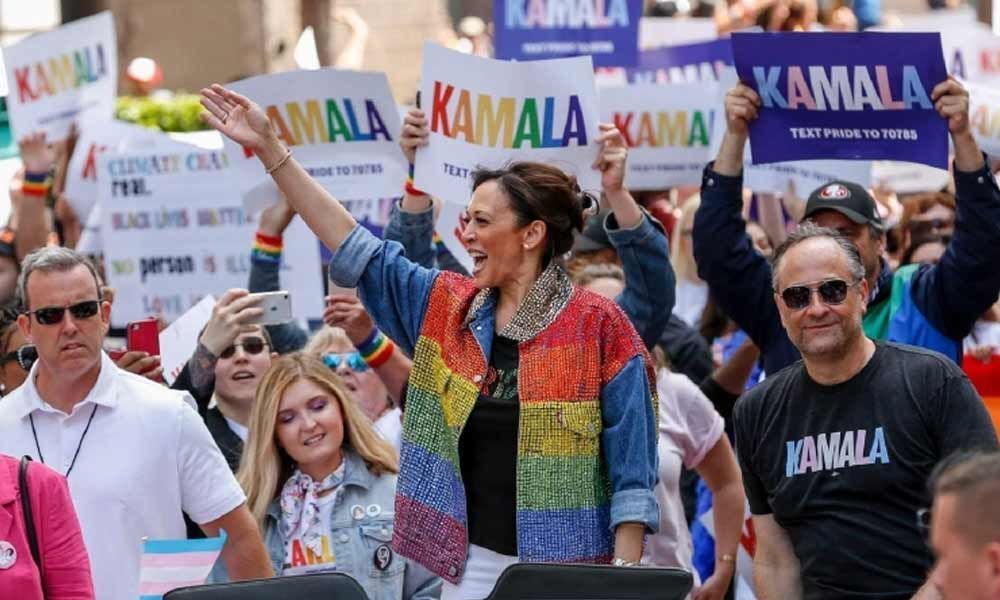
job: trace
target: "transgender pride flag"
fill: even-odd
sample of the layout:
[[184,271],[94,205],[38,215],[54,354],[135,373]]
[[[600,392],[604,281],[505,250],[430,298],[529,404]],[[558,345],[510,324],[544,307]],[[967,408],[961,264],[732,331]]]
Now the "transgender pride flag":
[[226,533],[221,530],[218,538],[183,540],[143,540],[143,547],[139,591],[139,600],[160,600],[162,596],[173,589],[203,584],[211,571],[226,540]]

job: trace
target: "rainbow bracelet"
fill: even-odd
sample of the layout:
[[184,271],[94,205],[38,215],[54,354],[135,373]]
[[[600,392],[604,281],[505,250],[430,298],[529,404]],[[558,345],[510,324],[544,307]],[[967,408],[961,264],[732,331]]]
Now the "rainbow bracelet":
[[409,167],[408,176],[404,188],[405,192],[410,195],[415,196],[426,196],[426,193],[418,189],[413,185],[414,175],[414,170],[415,168],[413,164],[410,164]]
[[283,245],[282,237],[270,236],[257,231],[255,235],[255,239],[251,254],[251,259],[271,263],[280,263]]
[[28,196],[41,197],[47,196],[51,183],[48,173],[39,173],[25,172],[22,187],[22,193]]
[[376,327],[375,327],[365,341],[360,344],[357,349],[365,362],[373,369],[380,367],[388,361],[394,350],[394,343]]

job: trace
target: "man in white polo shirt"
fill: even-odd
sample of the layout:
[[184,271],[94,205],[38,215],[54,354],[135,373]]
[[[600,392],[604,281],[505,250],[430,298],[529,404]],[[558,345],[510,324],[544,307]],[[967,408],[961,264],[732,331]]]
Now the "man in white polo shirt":
[[245,504],[245,497],[195,409],[188,404],[190,397],[119,369],[101,349],[109,325],[110,305],[100,299],[96,273],[81,255],[64,248],[42,248],[25,257],[18,287],[24,310],[17,323],[26,337],[36,345],[39,357],[24,384],[0,401],[0,451],[17,457],[26,454],[66,475],[92,564],[96,596],[102,600],[135,600],[138,596],[141,539],[185,538],[184,510],[211,536],[224,528],[229,536],[221,556],[233,579],[268,577],[273,574],[258,528]]

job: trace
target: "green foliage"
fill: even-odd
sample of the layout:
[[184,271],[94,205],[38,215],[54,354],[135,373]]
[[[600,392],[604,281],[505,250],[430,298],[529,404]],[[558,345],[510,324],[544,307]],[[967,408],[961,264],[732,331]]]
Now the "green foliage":
[[164,132],[188,132],[209,129],[200,118],[202,110],[197,94],[178,94],[167,100],[155,99],[147,97],[137,97],[123,96],[117,98],[115,113],[117,119]]

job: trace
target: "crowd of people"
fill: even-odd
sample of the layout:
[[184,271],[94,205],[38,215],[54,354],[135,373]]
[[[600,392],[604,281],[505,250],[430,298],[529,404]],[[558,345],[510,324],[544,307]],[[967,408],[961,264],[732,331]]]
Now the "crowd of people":
[[[704,169],[701,188],[630,192],[625,183],[629,153],[624,137],[613,125],[601,124],[593,167],[600,175],[599,195],[581,189],[574,176],[548,164],[522,161],[475,171],[459,234],[473,265],[468,272],[435,237],[436,200],[413,185],[415,154],[431,143],[428,119],[419,108],[407,112],[398,140],[412,169],[379,239],[304,170],[255,102],[218,84],[201,91],[205,123],[254,153],[283,196],[258,216],[247,287],[221,294],[175,382],[165,385],[160,357],[136,350],[108,353],[114,293],[105,283],[100,261],[73,250],[81,229],[60,186],[73,146],[32,134],[19,141],[24,168],[12,185],[12,215],[0,241],[0,598],[133,600],[142,592],[140,540],[226,536],[209,581],[222,582],[336,571],[352,576],[372,600],[486,599],[504,568],[521,561],[675,567],[694,573],[693,600],[732,598],[739,553],[753,554],[753,594],[758,598],[1000,598],[1000,456],[995,425],[982,398],[1000,382],[968,376],[1000,356],[1000,187],[970,128],[968,92],[952,77],[933,88],[932,99],[951,136],[953,184],[906,197],[840,180],[780,197],[750,194],[743,181],[744,148],[761,99],[741,83],[725,96],[726,131],[717,156]],[[298,321],[260,326],[262,292],[280,291],[284,234],[297,214],[332,254],[322,327],[308,332]],[[819,14],[815,2],[707,4],[722,31],[758,22],[773,30],[811,29]],[[874,25],[878,1],[826,7],[821,16],[831,29]],[[711,502],[711,540],[699,535],[703,503]],[[476,48],[488,53],[484,28],[467,26]]]

